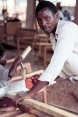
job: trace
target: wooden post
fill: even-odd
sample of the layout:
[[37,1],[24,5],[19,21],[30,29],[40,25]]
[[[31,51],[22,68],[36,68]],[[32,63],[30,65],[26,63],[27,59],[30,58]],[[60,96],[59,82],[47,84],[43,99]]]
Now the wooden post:
[[75,23],[78,24],[78,0],[76,0],[75,12]]
[[36,1],[34,0],[27,0],[27,13],[26,24],[26,28],[33,29],[37,28],[36,27],[35,23],[34,25],[35,21],[35,11]]

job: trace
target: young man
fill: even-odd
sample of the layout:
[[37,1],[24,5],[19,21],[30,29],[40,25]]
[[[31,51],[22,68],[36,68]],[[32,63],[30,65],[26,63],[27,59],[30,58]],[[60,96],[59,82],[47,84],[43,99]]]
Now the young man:
[[48,1],[43,1],[38,4],[36,8],[36,16],[38,23],[40,27],[41,28],[46,32],[44,33],[50,34],[50,40],[52,44],[52,47],[54,51],[54,53],[50,62],[50,63],[46,69],[40,77],[38,82],[37,83],[31,90],[26,93],[25,92],[22,96],[18,94],[17,96],[16,94],[15,101],[17,101],[17,102],[25,98],[30,98],[41,89],[45,86],[49,84],[53,84],[51,83],[59,76],[63,78],[69,78],[73,76],[78,76],[78,27],[75,23],[67,21],[60,20],[58,14],[56,6],[52,3]]

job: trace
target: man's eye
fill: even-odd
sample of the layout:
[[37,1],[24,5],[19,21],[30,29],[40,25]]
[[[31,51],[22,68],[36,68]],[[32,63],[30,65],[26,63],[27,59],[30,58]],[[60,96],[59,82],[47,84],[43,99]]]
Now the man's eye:
[[48,21],[51,19],[48,17],[45,18],[47,22]]

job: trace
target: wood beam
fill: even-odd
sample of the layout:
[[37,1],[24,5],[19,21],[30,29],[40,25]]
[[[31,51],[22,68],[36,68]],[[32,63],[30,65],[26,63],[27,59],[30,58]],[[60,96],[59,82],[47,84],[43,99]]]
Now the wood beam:
[[25,113],[20,115],[14,116],[17,117],[38,117],[27,113]]
[[0,117],[13,117],[17,115],[22,113],[19,109],[18,111],[14,111],[2,114],[0,114]]
[[[28,74],[26,74],[26,77],[30,77],[36,74],[40,74],[43,73],[44,70],[39,70]],[[18,76],[12,77],[12,79],[8,82],[14,82],[18,80],[22,80],[22,76],[20,75]]]
[[35,16],[35,11],[36,1],[34,0],[27,0],[27,11],[26,15],[27,13],[26,24],[26,28],[32,29],[36,29],[36,25]]
[[[27,110],[26,106],[29,105],[33,108],[34,108],[49,115],[56,117],[78,117],[78,114],[75,114],[62,109],[52,106],[49,105],[35,100],[31,99],[24,99],[23,101],[19,102],[18,101],[18,105],[23,105],[24,106],[23,110],[25,108]],[[14,96],[12,95],[8,95],[9,98],[14,99]],[[29,109],[28,108],[28,110],[29,110]],[[31,110],[31,109],[30,108],[30,110]],[[32,114],[33,114],[33,113],[32,112]]]

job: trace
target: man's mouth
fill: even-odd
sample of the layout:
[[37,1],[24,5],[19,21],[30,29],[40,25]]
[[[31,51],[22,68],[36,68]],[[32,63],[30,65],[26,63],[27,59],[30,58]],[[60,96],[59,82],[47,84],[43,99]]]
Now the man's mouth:
[[43,28],[44,31],[49,31],[50,29],[48,26],[47,28]]
[[44,32],[49,33],[51,32],[51,28],[49,27],[45,28],[43,28]]

